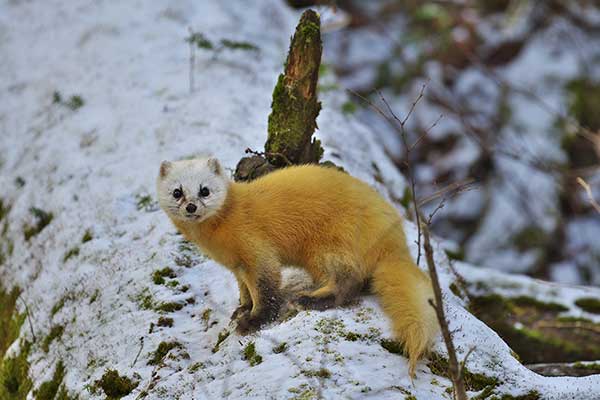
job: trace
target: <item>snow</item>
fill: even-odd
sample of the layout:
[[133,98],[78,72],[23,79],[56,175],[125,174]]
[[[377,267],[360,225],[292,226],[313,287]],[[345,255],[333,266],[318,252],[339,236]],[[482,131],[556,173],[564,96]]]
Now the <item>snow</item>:
[[[64,333],[45,354],[37,341],[32,348],[30,374],[36,385],[48,378],[58,359],[66,363],[66,387],[82,399],[104,397],[86,389],[109,368],[139,380],[139,386],[126,398],[133,399],[146,390],[149,398],[291,398],[302,395],[309,397],[394,399],[411,394],[422,400],[448,398],[449,380],[433,375],[422,361],[413,383],[407,375],[407,360],[380,347],[379,338],[390,338],[389,324],[373,297],[365,297],[352,306],[320,312],[303,312],[244,338],[232,333],[213,354],[219,333],[230,328],[229,317],[237,302],[237,286],[230,272],[185,245],[165,215],[155,206],[154,183],[161,160],[215,154],[231,171],[247,147],[260,150],[265,138],[272,91],[285,57],[289,39],[299,15],[279,1],[267,0],[248,6],[245,1],[211,2],[98,2],[77,4],[63,0],[39,2],[0,2],[0,88],[3,96],[0,105],[0,183],[3,200],[12,205],[7,236],[14,241],[14,252],[3,267],[2,286],[23,288],[22,300],[31,311],[31,327],[38,337],[44,337],[53,325],[65,325]],[[454,278],[442,250],[436,249],[449,320],[461,359],[475,345],[468,369],[502,378],[501,393],[521,394],[534,389],[550,400],[572,396],[587,400],[600,391],[599,378],[545,378],[532,373],[512,358],[508,347],[497,335],[465,310],[462,301],[446,289]],[[386,156],[373,131],[339,110],[347,96],[337,89],[324,93],[318,136],[323,142],[327,156],[389,197],[403,197],[404,181]],[[188,78],[188,26],[216,42],[224,38],[247,41],[260,47],[258,52],[224,50],[218,54],[197,49],[194,74],[196,90],[190,94]],[[167,315],[175,320],[172,328],[154,326],[161,313],[143,308],[144,298],[155,303],[177,301],[186,306]],[[54,213],[53,222],[27,242],[23,237],[23,225],[34,222],[30,207],[36,207]],[[171,351],[162,365],[153,366],[146,364],[161,341],[178,341],[183,348]],[[171,287],[152,283],[152,272],[167,266],[174,270],[178,283]],[[77,93],[86,103],[77,110],[51,102],[55,90],[66,100]],[[240,354],[249,342],[254,342],[263,362],[253,367]],[[458,270],[473,276],[492,272],[463,265]],[[416,252],[414,225],[406,223],[408,241]],[[348,331],[366,336],[356,341],[345,340]],[[329,377],[311,376],[322,367],[331,372]],[[65,253],[77,247],[80,254],[64,261]],[[286,341],[288,349],[276,354],[272,348]],[[31,340],[30,330],[24,326],[20,336]],[[92,233],[92,241],[81,243],[86,230]],[[143,207],[139,199],[150,194],[151,202]],[[374,162],[384,183],[376,183]],[[63,300],[65,305],[53,314],[51,309]],[[22,188],[14,183],[18,176],[26,181]],[[434,351],[446,353],[439,340]]]

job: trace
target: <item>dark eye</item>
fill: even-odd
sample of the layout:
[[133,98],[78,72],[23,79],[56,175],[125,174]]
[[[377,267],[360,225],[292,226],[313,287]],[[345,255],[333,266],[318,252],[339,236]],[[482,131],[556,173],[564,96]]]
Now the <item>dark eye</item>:
[[201,197],[205,197],[209,196],[210,192],[208,188],[206,187],[201,187],[199,194]]
[[182,190],[177,188],[177,189],[174,190],[173,193],[172,192],[174,198],[177,199],[181,198],[183,195]]

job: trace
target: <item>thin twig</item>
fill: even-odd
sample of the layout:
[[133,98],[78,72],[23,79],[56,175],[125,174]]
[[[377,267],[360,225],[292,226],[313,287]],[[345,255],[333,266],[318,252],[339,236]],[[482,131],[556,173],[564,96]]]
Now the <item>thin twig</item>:
[[246,148],[245,151],[246,154],[251,154],[263,157],[280,157],[288,166],[292,165],[292,163],[284,154],[277,152],[261,152],[255,151],[249,148]]
[[[194,81],[195,59],[195,44],[191,39],[189,42],[190,49],[189,66],[189,85],[190,93],[194,93]],[[188,28],[190,35],[190,37],[192,37],[194,33],[192,29]]]
[[31,320],[30,312],[29,308],[27,304],[23,299],[19,297],[19,298],[22,302],[25,308],[27,318],[31,333],[33,341],[37,343],[37,339],[34,331],[33,324]]
[[453,383],[455,393],[457,400],[468,400],[465,383],[457,360],[456,351],[452,339],[452,337],[445,315],[442,298],[442,293],[433,256],[433,250],[430,241],[430,235],[428,226],[425,223],[422,228],[424,239],[424,251],[432,283],[435,301],[429,300],[430,305],[434,308],[442,333],[443,338],[448,352],[448,365],[450,377]]
[[600,213],[600,205],[594,198],[591,189],[590,185],[582,178],[577,176],[576,180],[579,185],[583,187],[587,194],[588,199],[593,208],[599,213]]
[[140,347],[138,352],[136,356],[131,365],[131,368],[133,368],[139,357],[142,351],[144,344],[144,337],[140,337],[139,339],[140,343]]

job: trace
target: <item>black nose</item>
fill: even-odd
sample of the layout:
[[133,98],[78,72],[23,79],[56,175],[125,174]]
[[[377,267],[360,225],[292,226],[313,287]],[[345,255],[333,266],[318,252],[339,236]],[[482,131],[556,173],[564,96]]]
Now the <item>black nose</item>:
[[197,208],[195,204],[189,203],[186,207],[186,211],[189,213],[193,213],[195,212]]

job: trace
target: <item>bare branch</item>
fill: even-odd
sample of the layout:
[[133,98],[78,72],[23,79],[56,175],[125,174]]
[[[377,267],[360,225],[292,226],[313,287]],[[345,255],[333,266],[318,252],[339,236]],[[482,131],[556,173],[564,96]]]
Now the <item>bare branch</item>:
[[577,176],[576,180],[579,185],[583,187],[583,188],[586,192],[588,199],[593,208],[599,213],[600,213],[600,205],[593,197],[593,196],[590,185],[582,178]]

